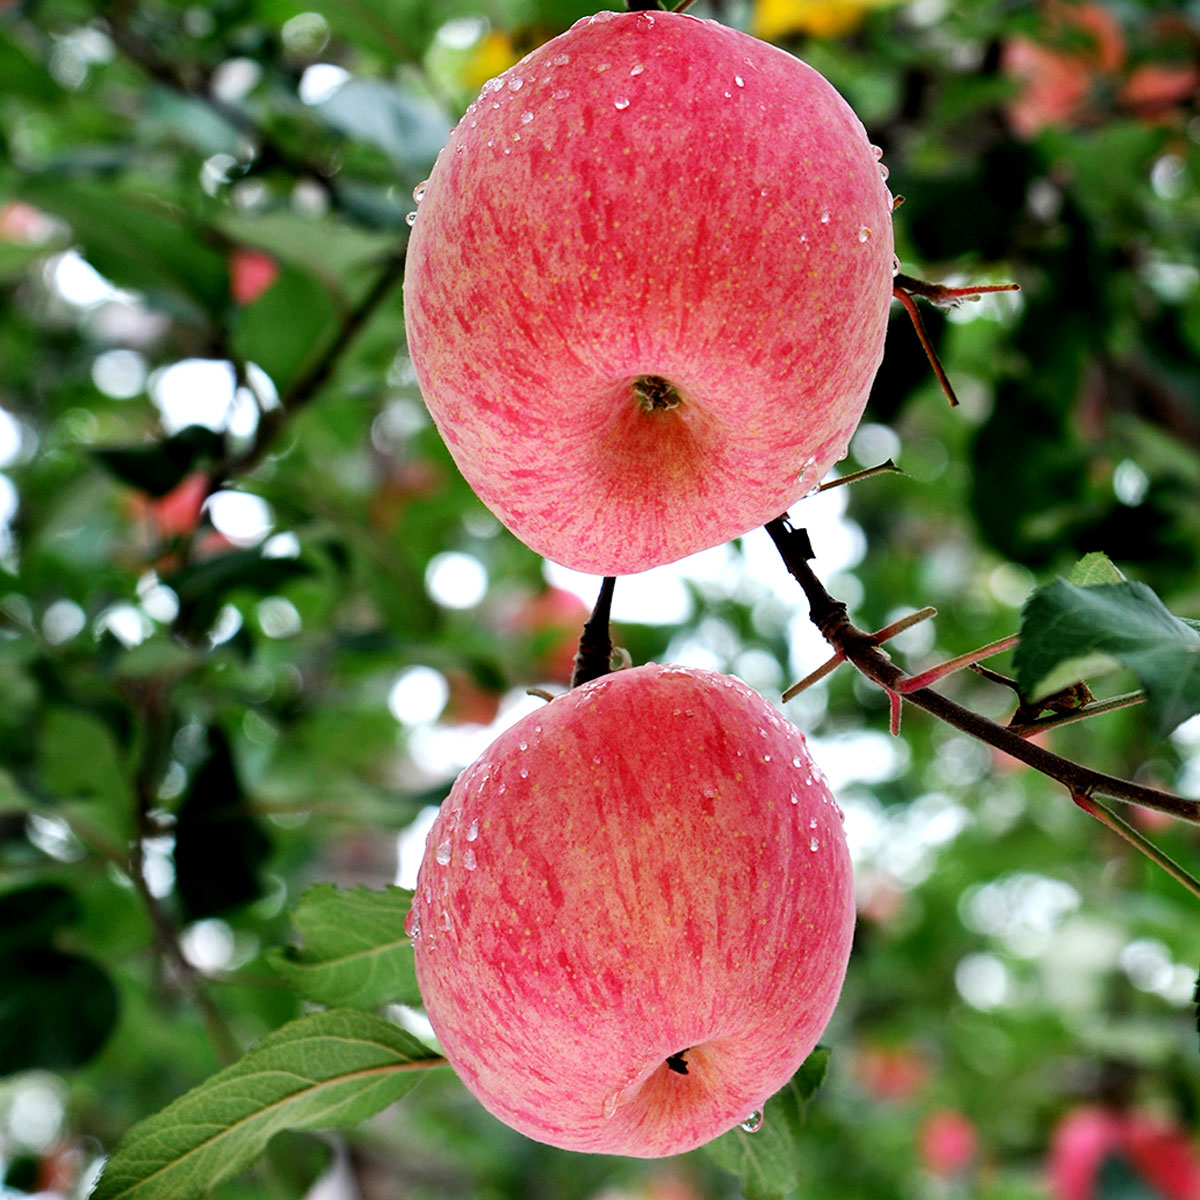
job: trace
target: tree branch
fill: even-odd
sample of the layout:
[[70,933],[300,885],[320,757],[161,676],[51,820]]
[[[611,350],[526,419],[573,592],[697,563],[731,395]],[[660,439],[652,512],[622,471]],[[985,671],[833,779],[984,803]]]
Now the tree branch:
[[892,697],[900,696],[951,726],[1006,753],[1066,787],[1073,797],[1103,795],[1159,811],[1200,825],[1200,802],[1087,768],[1026,740],[1014,731],[968,709],[927,687],[904,690],[910,677],[879,647],[876,636],[852,624],[845,604],[831,598],[807,561],[814,556],[805,530],[793,528],[784,515],[765,526],[788,569],[800,585],[808,601],[811,619],[833,648]]

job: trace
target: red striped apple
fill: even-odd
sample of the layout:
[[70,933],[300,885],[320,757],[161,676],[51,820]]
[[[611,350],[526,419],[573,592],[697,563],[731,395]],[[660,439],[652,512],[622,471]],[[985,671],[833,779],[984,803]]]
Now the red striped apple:
[[743,1122],[789,1079],[815,1045],[833,1010],[844,978],[854,923],[852,880],[841,815],[799,732],[754,691],[732,678],[701,670],[649,665],[608,675],[557,698],[507,731],[456,781],[430,833],[408,921],[423,1002],[444,1053],[470,1090],[492,1114],[534,1139],[567,1149],[647,1157],[684,1152]]
[[793,56],[737,31],[683,14],[602,12],[581,21],[487,84],[451,135],[424,188],[407,255],[405,294],[408,347],[426,403],[465,479],[504,524],[538,553],[576,569],[605,575],[640,571],[725,541],[782,514],[846,452],[881,357],[893,274],[891,199],[865,129],[824,77]]

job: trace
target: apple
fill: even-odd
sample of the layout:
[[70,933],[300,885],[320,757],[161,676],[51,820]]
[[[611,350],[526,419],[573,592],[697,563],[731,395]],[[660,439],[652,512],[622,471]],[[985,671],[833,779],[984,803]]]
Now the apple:
[[748,1119],[789,1079],[815,1045],[834,1008],[846,972],[854,921],[851,869],[839,811],[799,732],[757,693],[733,678],[702,670],[651,664],[610,674],[558,697],[505,732],[456,782],[430,831],[408,921],[423,1003],[443,1051],[472,1093],[495,1116],[535,1140],[573,1150],[653,1158],[687,1151]]
[[404,289],[409,352],[428,408],[463,476],[493,513],[534,551],[577,570],[609,575],[641,571],[720,543],[778,516],[810,489],[846,450],[880,361],[892,288],[891,198],[865,130],[845,101],[820,74],[788,53],[732,29],[680,13],[602,12],[582,20],[488,83],[452,133],[423,188],[407,254]]
[[524,597],[506,619],[507,633],[523,643],[521,659],[527,678],[569,684],[573,675],[576,652],[583,627],[591,612],[583,600],[574,593],[559,587],[552,586]]
[[956,1109],[940,1108],[929,1113],[922,1122],[919,1132],[918,1143],[921,1160],[926,1169],[936,1176],[951,1178],[962,1174],[974,1162],[978,1148],[978,1131],[973,1121]]
[[1175,1125],[1140,1112],[1085,1104],[1066,1115],[1054,1131],[1048,1162],[1048,1179],[1053,1200],[1096,1200],[1098,1181],[1104,1161],[1111,1157],[1122,1159],[1139,1179],[1150,1185],[1165,1200],[1200,1200],[1200,1155],[1191,1136]]

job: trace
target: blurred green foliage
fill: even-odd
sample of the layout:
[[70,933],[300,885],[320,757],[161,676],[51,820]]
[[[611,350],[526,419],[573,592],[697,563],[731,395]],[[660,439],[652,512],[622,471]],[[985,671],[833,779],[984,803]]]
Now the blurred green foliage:
[[[564,683],[555,659],[583,617],[547,617],[545,565],[501,529],[460,480],[424,412],[404,350],[400,282],[411,195],[452,124],[485,79],[595,7],[584,0],[362,0],[358,3],[11,0],[0,10],[0,1005],[0,1194],[80,1195],[124,1132],[302,1010],[269,959],[291,940],[289,911],[311,883],[391,885],[405,833],[528,686]],[[818,568],[865,628],[931,603],[940,613],[892,643],[897,659],[914,671],[1014,631],[1029,590],[1100,550],[1184,617],[1200,615],[1200,9],[1117,0],[1084,4],[716,0],[693,10],[768,34],[822,70],[857,108],[889,167],[903,271],[935,280],[1020,282],[1023,291],[925,317],[963,405],[948,409],[901,310],[847,471],[894,457],[901,468],[793,509],[812,534]],[[969,1195],[1004,1200],[1044,1195],[1046,1150],[1061,1114],[1088,1100],[1147,1107],[1190,1129],[1200,1115],[1191,986],[1200,954],[1195,902],[1037,776],[913,711],[890,742],[886,698],[846,668],[786,706],[838,781],[857,861],[861,921],[825,1085],[805,1112],[797,1194],[853,1198]],[[496,1124],[447,1073],[345,1137],[286,1135],[248,1177],[213,1195],[299,1197],[330,1163],[365,1197],[734,1197],[738,1181],[701,1154],[662,1165],[584,1158],[537,1146]],[[637,661],[676,656],[735,672],[774,695],[821,661],[800,596],[752,534],[705,568],[649,577],[644,610],[620,617],[620,639]],[[1157,739],[1138,708],[1054,732],[1053,747],[1096,768],[1198,794],[1200,729]],[[951,1170],[927,1148],[930,1117],[948,1109],[968,1118],[978,1142]],[[963,703],[1005,720],[1015,700],[1004,688],[966,673],[941,685]],[[1147,817],[1144,828],[1185,866],[1200,858],[1194,830]]]

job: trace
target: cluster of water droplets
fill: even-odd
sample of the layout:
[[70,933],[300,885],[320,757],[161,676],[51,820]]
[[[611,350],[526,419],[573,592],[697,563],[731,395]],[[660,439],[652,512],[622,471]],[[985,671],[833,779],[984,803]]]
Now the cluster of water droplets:
[[[427,188],[428,180],[424,180],[417,184],[413,189],[412,196],[415,203],[419,206],[424,197]],[[405,221],[411,227],[414,225],[417,218],[417,209],[406,214]]]

